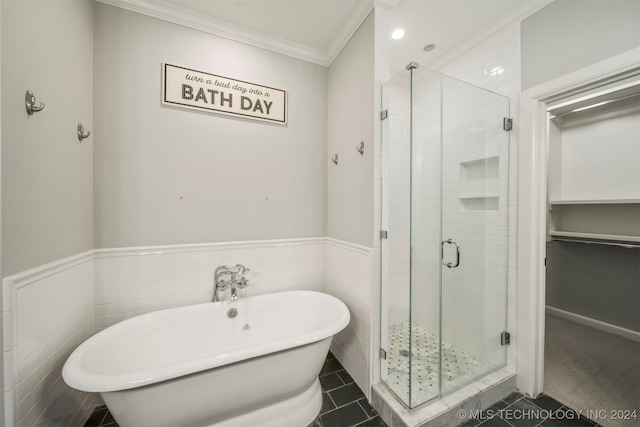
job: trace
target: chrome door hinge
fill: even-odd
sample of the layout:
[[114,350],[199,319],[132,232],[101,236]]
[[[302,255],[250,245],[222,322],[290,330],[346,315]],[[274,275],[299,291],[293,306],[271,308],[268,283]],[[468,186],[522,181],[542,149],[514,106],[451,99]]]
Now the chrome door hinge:
[[382,110],[380,114],[380,120],[384,120],[388,118],[388,110],[386,109],[384,110]]
[[379,348],[379,354],[381,359],[386,360],[386,352],[383,348]]
[[380,230],[380,239],[387,239],[388,237],[388,232],[385,230]]
[[501,346],[510,345],[510,333],[505,331],[504,330],[501,334]]
[[507,131],[511,131],[513,127],[513,120],[514,119],[505,117],[504,119],[503,117],[503,130]]

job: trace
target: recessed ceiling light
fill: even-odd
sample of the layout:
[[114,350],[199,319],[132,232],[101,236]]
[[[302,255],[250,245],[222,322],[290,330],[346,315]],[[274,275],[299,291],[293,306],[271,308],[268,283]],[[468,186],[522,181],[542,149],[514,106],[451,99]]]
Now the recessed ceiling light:
[[435,44],[428,44],[424,46],[423,50],[426,52],[432,51],[436,47]]
[[402,29],[397,29],[393,31],[391,35],[392,39],[397,40],[398,40],[404,37],[405,33],[406,32]]

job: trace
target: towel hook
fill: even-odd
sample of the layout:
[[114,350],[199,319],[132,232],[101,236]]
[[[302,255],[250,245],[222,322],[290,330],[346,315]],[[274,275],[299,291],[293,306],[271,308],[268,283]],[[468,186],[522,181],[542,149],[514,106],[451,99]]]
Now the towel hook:
[[82,123],[78,123],[77,131],[78,139],[81,143],[82,141],[82,140],[89,137],[91,133],[88,130],[86,134],[84,132],[84,125],[83,127]]
[[35,96],[32,91],[28,90],[26,92],[25,98],[25,102],[26,108],[28,115],[32,115],[34,112],[38,112],[42,110],[45,106],[45,104],[41,102],[40,106],[36,106],[36,100]]
[[364,155],[364,148],[365,144],[363,139],[357,146],[356,148],[360,155]]
[[338,165],[338,155],[336,152],[333,157],[332,156],[331,160],[335,165]]

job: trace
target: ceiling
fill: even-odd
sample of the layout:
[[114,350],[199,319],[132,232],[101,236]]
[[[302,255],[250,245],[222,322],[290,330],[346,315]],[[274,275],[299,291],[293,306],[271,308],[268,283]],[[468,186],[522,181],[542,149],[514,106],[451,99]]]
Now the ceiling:
[[[401,70],[412,61],[438,70],[442,64],[451,59],[476,42],[508,24],[519,21],[549,3],[549,0],[403,0],[391,14],[391,31],[397,28],[404,28],[407,34],[400,40],[391,40],[391,53],[392,75]],[[435,44],[436,48],[429,52],[422,50],[426,44]]]
[[[136,11],[171,20],[220,35],[328,66],[372,9],[373,0],[96,0]],[[444,58],[449,57],[462,47],[491,33],[503,25],[522,19],[550,2],[552,0],[376,0],[376,4],[380,4],[391,10],[391,30],[404,27],[406,34],[402,40],[391,40],[391,63],[392,73],[399,71],[410,61],[433,67]],[[423,47],[430,43],[436,44],[436,48],[430,52],[424,52]]]

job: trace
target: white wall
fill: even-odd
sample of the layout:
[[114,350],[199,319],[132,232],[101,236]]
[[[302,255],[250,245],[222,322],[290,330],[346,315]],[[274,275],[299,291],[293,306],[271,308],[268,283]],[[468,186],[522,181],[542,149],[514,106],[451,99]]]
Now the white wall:
[[[325,236],[326,180],[327,68],[170,23],[97,3],[95,9],[95,248]],[[238,79],[289,90],[288,122],[286,126],[187,110],[160,105],[161,61]]]
[[550,194],[551,200],[635,199],[640,199],[640,178],[638,174],[640,170],[640,109],[636,108],[619,110],[611,115],[567,123],[562,128],[562,137],[551,142],[560,153],[559,170],[549,170],[550,180],[555,180],[559,188],[558,194]]
[[522,88],[527,89],[621,53],[640,46],[640,3],[636,0],[616,0],[612,1],[594,0],[557,0],[522,21]]
[[[327,177],[327,233],[329,237],[371,247],[373,246],[374,205],[374,163],[375,155],[374,115],[376,98],[374,40],[375,22],[374,13],[371,13],[332,63],[328,71],[328,150],[324,157],[325,161],[328,166]],[[363,140],[365,147],[364,155],[360,155],[355,148]],[[330,159],[336,152],[339,157],[339,165],[334,165]]]
[[[2,416],[3,425],[65,425],[82,422],[86,415],[81,402],[90,403],[86,396],[67,388],[60,377],[59,372],[68,352],[93,331],[93,278],[83,266],[69,267],[54,280],[50,270],[43,275],[29,276],[32,269],[93,248],[93,137],[79,143],[76,132],[79,121],[93,134],[93,2],[89,0],[35,1],[2,1],[0,19],[2,104],[1,108],[2,174],[2,275],[5,279],[2,299],[3,317],[4,402]],[[46,105],[43,111],[28,116],[24,105],[25,91],[33,90],[38,100]],[[6,283],[8,275],[17,280]]]
[[[335,337],[332,351],[365,393],[369,395],[371,384],[378,380],[379,321],[380,279],[379,240],[376,234],[380,228],[380,189],[381,185],[380,156],[380,85],[388,78],[389,60],[389,11],[376,6],[329,68],[328,87],[328,150],[326,154],[328,191],[327,212],[327,272],[326,291],[343,300],[350,307],[351,323],[342,333]],[[358,154],[356,147],[361,140],[365,143],[364,156]],[[337,166],[329,161],[336,152],[340,158]]]
[[[327,178],[328,191],[327,210],[327,232],[329,239],[327,246],[327,264],[326,291],[342,300],[349,306],[351,317],[350,325],[333,339],[332,352],[350,374],[361,389],[368,395],[370,386],[371,300],[371,270],[370,255],[372,243],[373,215],[373,194],[374,128],[373,116],[375,92],[374,74],[375,11],[370,14],[330,66],[328,72],[328,151],[325,155],[325,160],[328,165]],[[365,151],[362,157],[355,148],[360,141],[365,141]],[[336,152],[339,156],[338,165],[331,164],[330,159]]]
[[[4,1],[2,13],[2,222],[2,252],[3,274],[7,275],[90,249],[93,242],[93,136],[80,144],[77,138],[77,123],[81,122],[93,133],[93,78],[92,45],[93,33],[92,0],[67,0],[51,2],[52,1]],[[31,116],[26,113],[24,101],[26,90],[32,90],[39,102],[45,102],[45,109]]]

